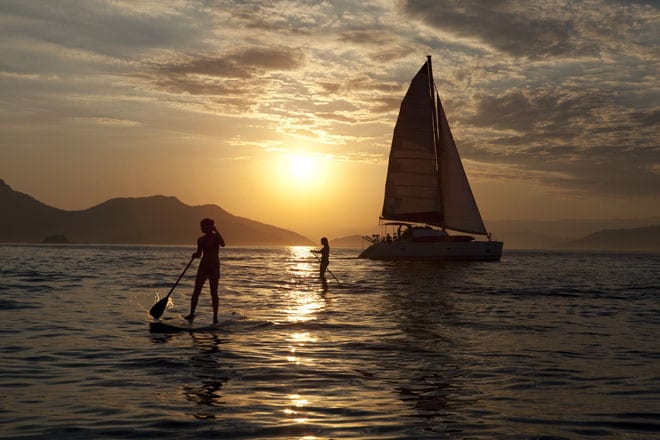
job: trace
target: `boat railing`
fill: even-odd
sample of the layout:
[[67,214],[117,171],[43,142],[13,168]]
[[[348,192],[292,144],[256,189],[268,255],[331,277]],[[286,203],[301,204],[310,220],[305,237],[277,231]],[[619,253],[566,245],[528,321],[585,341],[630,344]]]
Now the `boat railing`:
[[379,234],[373,234],[370,236],[362,236],[362,240],[363,239],[368,242],[373,244],[378,243],[381,241]]

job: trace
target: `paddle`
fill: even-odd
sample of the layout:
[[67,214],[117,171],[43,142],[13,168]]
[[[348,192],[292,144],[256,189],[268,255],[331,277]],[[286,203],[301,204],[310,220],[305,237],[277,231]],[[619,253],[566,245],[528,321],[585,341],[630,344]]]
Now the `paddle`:
[[[340,281],[337,278],[332,272],[329,268],[326,268],[326,271],[329,272],[339,285],[341,285]],[[312,251],[312,252],[319,262],[321,261],[319,257]]]
[[160,300],[151,308],[149,313],[156,319],[160,318],[164,312],[168,303],[169,298],[173,291],[192,263],[194,259],[194,256],[187,265],[166,296]]

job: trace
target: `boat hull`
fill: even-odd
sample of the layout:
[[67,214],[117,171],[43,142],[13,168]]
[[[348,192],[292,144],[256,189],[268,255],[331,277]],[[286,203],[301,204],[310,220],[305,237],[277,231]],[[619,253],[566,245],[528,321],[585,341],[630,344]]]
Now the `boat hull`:
[[418,260],[461,261],[496,261],[501,258],[503,243],[496,241],[477,241],[455,242],[450,241],[432,242],[420,242],[401,240],[390,242],[383,241],[372,245],[362,251],[358,258],[378,260]]

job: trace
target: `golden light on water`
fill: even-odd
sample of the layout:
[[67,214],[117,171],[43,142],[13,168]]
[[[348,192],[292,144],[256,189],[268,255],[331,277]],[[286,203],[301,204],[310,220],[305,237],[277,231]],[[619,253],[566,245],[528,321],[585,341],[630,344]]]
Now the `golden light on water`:
[[298,302],[294,308],[287,310],[288,314],[288,321],[293,322],[306,322],[315,319],[315,313],[324,307],[324,303],[317,298],[318,294],[306,292],[297,292],[299,297]]
[[288,322],[305,322],[316,319],[316,314],[325,307],[325,300],[316,289],[321,285],[318,276],[318,263],[312,259],[311,248],[304,246],[293,246],[289,248],[291,255],[291,263],[288,270],[290,278],[301,288],[291,290],[286,296],[286,306],[284,310]]
[[290,355],[287,356],[287,360],[294,363],[298,364],[300,363],[300,359],[296,354],[298,347],[303,347],[306,343],[311,342],[316,342],[319,340],[309,332],[301,332],[299,333],[294,333],[290,336],[289,341],[293,344],[288,346]]
[[306,342],[316,342],[318,339],[310,333],[308,332],[301,332],[299,333],[294,333],[292,336],[292,340],[297,343],[301,345]]
[[296,350],[295,347],[290,347],[289,346],[291,354],[287,356],[287,361],[289,362],[298,363],[298,358],[292,353],[295,353]]
[[296,409],[288,408],[284,409],[284,413],[294,418],[292,420],[297,423],[306,423],[309,419],[306,417],[294,417],[299,414],[299,409],[303,409],[305,406],[309,404],[309,401],[298,394],[292,394],[288,396],[290,402],[290,406]]
[[[320,282],[318,278],[318,263],[309,252],[312,248],[305,246],[289,247],[288,266],[287,271],[294,288],[287,292],[284,298],[284,312],[288,323],[305,323],[317,319],[317,315],[326,307],[325,299],[319,290]],[[308,345],[312,345],[319,341],[318,335],[308,329],[297,329],[293,326],[292,331],[287,335],[288,351],[286,358],[293,366],[314,364],[314,360],[300,355]],[[309,398],[296,393],[287,394],[287,402],[283,412],[292,422],[302,424],[309,422],[309,418],[305,416],[305,407],[311,404]],[[312,439],[316,436],[308,436],[304,438]]]
[[308,246],[289,246],[290,259],[292,263],[291,267],[307,271],[309,271],[313,266],[311,263],[313,262],[313,258],[311,253],[312,247]]
[[288,396],[294,406],[299,408],[303,407],[308,404],[310,404],[308,400],[303,398],[298,394],[293,394]]

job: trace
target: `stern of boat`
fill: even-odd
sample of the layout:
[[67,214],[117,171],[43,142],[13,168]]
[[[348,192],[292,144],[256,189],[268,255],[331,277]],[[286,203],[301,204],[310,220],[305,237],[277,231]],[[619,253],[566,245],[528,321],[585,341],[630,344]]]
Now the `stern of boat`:
[[437,261],[499,261],[502,255],[503,243],[498,241],[455,241],[433,242],[420,242],[399,240],[391,243],[382,241],[371,245],[365,249],[359,254],[358,258],[378,260],[414,260]]

